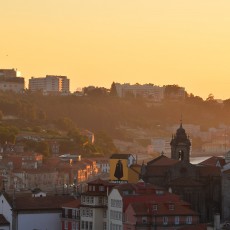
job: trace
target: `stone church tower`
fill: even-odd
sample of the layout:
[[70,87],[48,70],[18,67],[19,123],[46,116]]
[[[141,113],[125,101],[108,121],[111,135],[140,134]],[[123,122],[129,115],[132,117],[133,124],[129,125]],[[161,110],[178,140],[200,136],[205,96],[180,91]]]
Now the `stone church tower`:
[[180,160],[184,162],[189,163],[190,161],[190,149],[191,143],[188,136],[187,135],[184,128],[182,126],[182,122],[177,130],[176,135],[173,135],[170,143],[171,147],[171,158],[176,160]]

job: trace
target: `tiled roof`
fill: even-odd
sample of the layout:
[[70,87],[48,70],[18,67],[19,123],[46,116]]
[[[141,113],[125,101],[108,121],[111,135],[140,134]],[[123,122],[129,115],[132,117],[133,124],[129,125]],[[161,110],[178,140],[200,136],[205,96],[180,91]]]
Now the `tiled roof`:
[[127,159],[132,155],[130,154],[114,154],[109,158],[112,159]]
[[55,210],[60,210],[65,203],[72,201],[76,199],[71,196],[66,196],[56,196],[36,197],[24,197],[26,196],[20,197],[16,197],[16,199],[14,201],[14,206],[15,210],[22,211],[22,210],[29,211],[36,211]]
[[[159,195],[155,193],[147,194],[138,194],[128,195],[123,197],[123,209],[126,210],[126,209],[130,203],[149,203],[153,204],[164,203],[171,201],[172,202],[178,202],[180,201],[180,197],[174,194],[173,194],[166,192],[166,193]],[[184,200],[183,203],[184,204],[185,204]],[[187,203],[186,204],[187,206]]]
[[80,208],[81,200],[79,199],[75,199],[71,201],[63,204],[62,207],[65,208]]
[[222,157],[213,156],[199,163],[199,165],[215,166],[217,165],[217,162],[219,162],[221,167],[223,167],[226,163],[224,158]]
[[3,226],[10,225],[10,224],[2,214],[0,214],[0,226]]
[[98,179],[88,182],[88,185],[107,185],[110,183],[106,180],[103,180],[99,178]]
[[150,166],[150,165],[153,166],[170,166],[175,164],[179,162],[180,162],[180,161],[173,159],[167,157],[163,155],[160,156],[148,162],[147,165]]
[[153,210],[153,204],[149,203],[150,202],[145,203],[143,202],[139,202],[131,203],[132,206],[137,216],[138,215],[154,215],[158,216],[167,215],[198,215],[198,213],[197,213],[190,208],[190,206],[186,205],[182,205],[184,204],[179,201],[177,202],[171,202],[170,204],[173,204],[174,206],[175,207],[171,210],[169,209],[169,202],[168,203],[166,199],[164,202],[158,202],[154,203],[157,204],[157,210]]

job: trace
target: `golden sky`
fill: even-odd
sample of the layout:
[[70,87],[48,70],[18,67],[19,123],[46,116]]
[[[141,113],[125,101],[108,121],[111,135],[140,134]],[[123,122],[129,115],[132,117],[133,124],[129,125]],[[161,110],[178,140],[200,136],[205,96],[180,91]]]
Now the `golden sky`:
[[91,85],[109,87],[113,81],[121,83],[151,83],[158,85],[177,84],[184,87],[190,93],[206,98],[209,93],[213,93],[215,98],[230,99],[230,0],[224,0],[80,0],[0,0],[0,68],[18,68],[27,82],[31,76],[42,77],[47,74],[66,75],[70,80],[72,91],[79,87]]

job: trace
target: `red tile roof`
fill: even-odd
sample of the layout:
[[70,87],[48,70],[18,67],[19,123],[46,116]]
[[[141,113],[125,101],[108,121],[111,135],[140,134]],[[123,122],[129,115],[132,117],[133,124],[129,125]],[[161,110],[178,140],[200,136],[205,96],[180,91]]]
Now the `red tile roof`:
[[174,205],[174,208],[169,210],[169,201],[168,203],[166,198],[163,202],[159,202],[154,203],[157,204],[157,210],[154,210],[153,208],[153,204],[152,204],[148,202],[141,202],[137,201],[130,204],[133,208],[137,216],[138,215],[154,215],[158,216],[167,215],[167,216],[172,215],[181,215],[179,216],[186,215],[198,215],[198,213],[192,210],[189,205],[185,205],[179,201],[170,203]]
[[199,163],[199,165],[214,166],[216,167],[217,166],[217,162],[219,162],[221,167],[223,167],[226,163],[224,158],[222,157],[213,156]]
[[79,199],[75,199],[69,202],[63,204],[62,207],[65,208],[80,208],[81,201],[80,198]]
[[148,162],[147,165],[150,166],[150,165],[153,166],[170,166],[175,164],[181,161],[173,159],[167,157],[163,155],[160,156]]
[[14,199],[14,204],[15,210],[20,211],[24,210],[29,211],[36,211],[55,210],[60,210],[65,203],[72,201],[76,199],[71,196],[66,196],[68,195],[64,196],[56,196],[36,197],[32,197],[28,196],[16,197],[15,201]]
[[[128,195],[123,197],[123,209],[126,210],[127,206],[131,203],[149,203],[153,204],[169,202],[178,202],[180,201],[180,197],[174,194],[172,194],[167,192],[164,194],[159,195],[155,193],[149,194],[138,194]],[[184,204],[186,203],[183,200]]]

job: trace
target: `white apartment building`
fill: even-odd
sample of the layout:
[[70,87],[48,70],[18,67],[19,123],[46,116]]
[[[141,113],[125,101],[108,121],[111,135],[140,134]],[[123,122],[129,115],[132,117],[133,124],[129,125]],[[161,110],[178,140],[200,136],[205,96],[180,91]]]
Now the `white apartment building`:
[[22,92],[23,92],[25,84],[24,83],[24,78],[20,77],[19,78],[20,74],[17,70],[13,69],[0,69],[0,90],[3,91],[12,91],[17,93]]
[[47,75],[43,78],[37,78],[31,77],[33,78],[29,79],[29,90],[33,91],[32,92],[41,90],[44,93],[42,94],[59,93],[64,93],[68,94],[69,92],[69,86],[70,82],[68,78],[65,76]]
[[82,194],[81,195],[81,200],[80,211],[81,215],[80,220],[80,229],[85,230],[107,230],[107,210],[108,198],[107,198],[109,190],[109,183],[100,179],[96,179],[98,180],[88,182],[88,191]]
[[120,97],[124,97],[128,94],[131,94],[135,96],[135,97],[139,96],[151,98],[153,101],[160,102],[164,97],[164,93],[165,87],[158,86],[151,84],[147,84],[141,85],[139,84],[131,85],[127,83],[123,84],[117,83],[114,85],[116,86],[117,94]]

